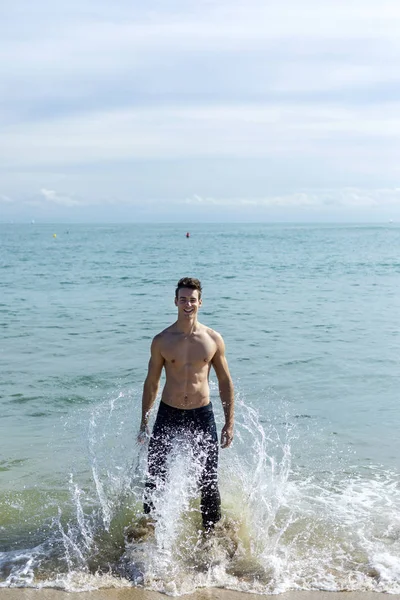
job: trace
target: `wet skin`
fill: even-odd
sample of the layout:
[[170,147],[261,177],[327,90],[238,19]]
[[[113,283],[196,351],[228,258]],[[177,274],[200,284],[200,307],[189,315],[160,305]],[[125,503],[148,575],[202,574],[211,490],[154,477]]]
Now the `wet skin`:
[[175,303],[178,310],[178,319],[174,324],[155,336],[152,343],[148,374],[144,385],[140,442],[145,437],[149,413],[157,395],[159,382],[163,368],[165,369],[166,381],[162,394],[162,401],[170,406],[181,409],[190,409],[202,407],[209,403],[209,374],[212,366],[215,371],[218,379],[220,395],[224,410],[226,422],[221,435],[221,447],[229,447],[233,438],[233,386],[225,354],[225,346],[221,335],[197,321],[197,315],[202,303],[197,290],[184,288],[179,290]]

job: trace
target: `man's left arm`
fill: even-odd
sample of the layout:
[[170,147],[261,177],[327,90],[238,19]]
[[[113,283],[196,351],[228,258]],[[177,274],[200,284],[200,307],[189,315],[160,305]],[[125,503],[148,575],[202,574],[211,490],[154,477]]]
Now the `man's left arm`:
[[232,380],[229,371],[227,360],[225,354],[225,345],[221,336],[215,332],[216,336],[215,340],[217,344],[217,350],[212,360],[212,364],[218,379],[219,388],[219,392],[225,416],[225,424],[221,432],[221,447],[226,448],[230,446],[233,440],[234,418],[234,389]]

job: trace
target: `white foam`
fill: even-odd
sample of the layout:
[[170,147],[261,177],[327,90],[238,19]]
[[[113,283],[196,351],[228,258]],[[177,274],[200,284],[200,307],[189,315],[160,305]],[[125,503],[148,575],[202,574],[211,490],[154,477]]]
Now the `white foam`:
[[[169,474],[166,484],[155,497],[156,520],[153,533],[141,541],[129,542],[119,556],[104,549],[118,535],[122,539],[124,528],[136,523],[140,517],[143,487],[146,469],[145,450],[127,439],[128,408],[121,394],[93,413],[88,435],[89,455],[93,480],[91,488],[83,490],[78,474],[72,475],[69,484],[72,512],[68,517],[61,512],[54,524],[52,550],[56,549],[66,572],[47,573],[43,583],[43,567],[48,547],[0,555],[0,568],[8,563],[8,575],[5,585],[35,585],[63,587],[72,591],[131,585],[130,577],[142,582],[146,588],[176,595],[185,594],[204,587],[221,587],[259,593],[280,593],[290,589],[313,590],[365,590],[400,593],[400,476],[376,466],[362,469],[338,462],[333,470],[334,454],[332,448],[327,449],[328,461],[321,457],[321,468],[296,465],[296,449],[299,443],[299,431],[287,415],[277,421],[261,422],[258,413],[239,398],[235,441],[231,450],[221,451],[220,482],[224,517],[211,538],[203,539],[196,481],[198,464],[192,450],[179,443],[170,457]],[[106,570],[115,568],[111,561],[123,563],[127,577],[120,578]],[[102,573],[93,574],[97,558]],[[114,438],[117,431],[123,439],[120,445]],[[312,435],[305,440],[312,450]]]

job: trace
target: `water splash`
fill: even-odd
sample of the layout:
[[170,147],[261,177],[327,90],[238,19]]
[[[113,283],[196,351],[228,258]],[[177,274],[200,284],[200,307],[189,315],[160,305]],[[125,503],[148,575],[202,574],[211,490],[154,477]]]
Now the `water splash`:
[[[308,455],[315,457],[312,438],[319,432],[311,419],[296,419],[284,402],[270,402],[269,420],[265,421],[251,405],[238,395],[235,441],[232,449],[221,451],[219,472],[224,515],[211,537],[203,534],[197,487],[198,464],[194,450],[179,442],[171,454],[166,485],[155,499],[155,521],[149,524],[142,516],[142,498],[146,469],[146,449],[135,443],[137,424],[130,416],[133,392],[118,392],[88,414],[84,440],[87,450],[87,470],[69,475],[67,500],[60,503],[43,542],[34,547],[0,553],[1,586],[54,585],[71,591],[137,584],[170,594],[185,594],[200,588],[217,586],[251,592],[277,593],[292,589],[400,591],[400,497],[399,474],[376,467],[361,468],[336,456],[334,443],[317,459],[306,461]],[[221,426],[222,415],[217,411],[217,420]]]

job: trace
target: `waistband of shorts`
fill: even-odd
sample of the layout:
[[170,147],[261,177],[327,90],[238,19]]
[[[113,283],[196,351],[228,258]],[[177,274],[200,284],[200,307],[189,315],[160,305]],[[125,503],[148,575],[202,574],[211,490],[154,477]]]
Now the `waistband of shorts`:
[[159,406],[159,410],[164,414],[176,415],[177,416],[179,415],[191,417],[200,416],[214,411],[211,400],[207,405],[196,408],[188,409],[184,409],[173,407],[165,403],[161,399]]

